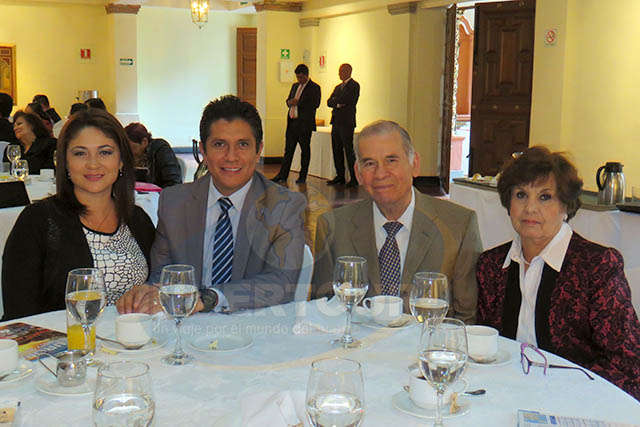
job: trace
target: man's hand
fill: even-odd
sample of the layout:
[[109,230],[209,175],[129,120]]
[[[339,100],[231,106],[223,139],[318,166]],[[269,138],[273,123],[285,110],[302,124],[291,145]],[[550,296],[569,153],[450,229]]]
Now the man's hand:
[[298,103],[298,99],[294,98],[292,98],[288,100],[287,103],[288,106],[296,106]]
[[162,310],[159,301],[158,287],[149,285],[135,285],[121,297],[116,303],[116,307],[119,313],[123,314],[128,313],[143,313],[154,314]]

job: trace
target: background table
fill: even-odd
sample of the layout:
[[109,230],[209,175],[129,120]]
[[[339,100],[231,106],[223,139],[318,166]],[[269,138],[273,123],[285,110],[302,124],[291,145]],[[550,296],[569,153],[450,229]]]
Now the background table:
[[[19,215],[25,207],[0,208],[0,273],[2,268],[2,259],[1,255],[4,251],[4,247],[9,234]],[[40,181],[38,175],[32,175],[31,180],[26,186],[29,197],[32,202],[48,197],[56,193],[54,181]],[[159,193],[136,194],[135,199],[136,204],[144,209],[156,226],[157,223],[157,213]],[[0,318],[4,313],[1,289],[2,289],[1,274],[0,276]]]
[[[328,179],[332,179],[336,176],[331,141],[331,126],[318,126],[316,131],[312,132],[311,143],[311,156],[308,174],[318,177]],[[300,157],[301,151],[298,144],[292,161],[291,170],[296,171],[300,171]],[[348,164],[345,157],[345,164],[347,179],[349,178]],[[354,145],[360,130],[358,128],[354,133]]]
[[[599,211],[584,209],[578,209],[576,216],[568,222],[574,230],[587,239],[608,247],[613,247],[620,251],[624,258],[626,276],[632,291],[632,300],[636,313],[640,313],[640,215],[617,210]],[[484,250],[512,240],[515,234],[505,208],[501,205],[498,193],[494,190],[480,188],[453,182],[450,188],[450,200],[476,211]]]
[[[296,303],[232,315],[196,314],[184,322],[183,329],[187,342],[190,337],[243,331],[253,336],[253,346],[243,351],[218,354],[202,353],[184,346],[197,360],[193,366],[172,367],[163,365],[159,359],[172,350],[172,342],[157,352],[137,356],[111,355],[99,351],[97,357],[112,361],[124,359],[143,360],[150,365],[156,404],[156,426],[185,425],[215,425],[234,426],[241,415],[241,399],[255,392],[291,390],[304,394],[311,362],[321,357],[338,356],[351,358],[362,363],[365,380],[365,416],[363,426],[422,426],[430,424],[425,420],[401,413],[392,407],[391,399],[408,381],[407,368],[415,359],[419,329],[415,327],[399,330],[377,330],[355,325],[353,332],[356,337],[365,341],[365,347],[353,350],[332,349],[328,341],[336,336],[323,334],[297,336],[291,333],[295,311],[316,309],[317,301]],[[510,352],[511,360],[507,365],[499,367],[469,366],[464,375],[472,389],[487,388],[487,395],[468,398],[471,405],[470,412],[462,417],[446,420],[446,426],[515,426],[517,409],[532,409],[564,415],[585,417],[630,423],[640,421],[640,403],[611,384],[596,376],[596,381],[590,381],[579,371],[551,370],[545,377],[540,369],[534,368],[527,377],[522,372],[519,360],[519,347],[517,342],[501,338],[500,346]],[[22,403],[22,425],[85,426],[90,424],[92,397],[53,397],[37,391],[34,384],[36,378],[46,372],[36,364],[34,375],[19,384],[7,385],[0,389],[0,398],[18,398]],[[21,319],[28,323],[63,330],[65,326],[64,312],[60,311]],[[113,333],[115,310],[108,308],[98,324],[98,334]],[[168,320],[160,324],[161,333],[173,334],[173,327]],[[550,363],[569,363],[551,354]],[[95,369],[90,369],[89,375],[95,375]]]

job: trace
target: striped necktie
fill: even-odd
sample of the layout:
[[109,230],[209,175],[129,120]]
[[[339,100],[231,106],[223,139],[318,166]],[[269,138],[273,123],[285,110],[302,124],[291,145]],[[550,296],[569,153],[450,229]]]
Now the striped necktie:
[[221,208],[221,212],[217,222],[214,238],[214,245],[212,261],[212,278],[211,285],[213,286],[226,283],[230,280],[232,271],[233,257],[233,238],[232,225],[230,220],[228,211],[233,205],[229,198],[221,197],[218,201]]
[[383,227],[388,235],[379,253],[378,259],[380,270],[380,276],[382,287],[382,295],[391,295],[398,296],[401,276],[400,254],[398,245],[395,236],[402,227],[402,223],[393,221],[395,222],[386,222]]

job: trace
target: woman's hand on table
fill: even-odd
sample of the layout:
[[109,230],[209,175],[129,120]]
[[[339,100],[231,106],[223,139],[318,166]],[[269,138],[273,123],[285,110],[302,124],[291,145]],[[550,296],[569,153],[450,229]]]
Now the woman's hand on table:
[[[162,310],[159,299],[159,288],[155,286],[144,284],[146,285],[138,285],[134,286],[121,297],[116,303],[116,307],[119,313],[123,314],[128,313],[143,313],[154,314]],[[201,299],[199,299],[193,313],[201,311],[204,307]]]

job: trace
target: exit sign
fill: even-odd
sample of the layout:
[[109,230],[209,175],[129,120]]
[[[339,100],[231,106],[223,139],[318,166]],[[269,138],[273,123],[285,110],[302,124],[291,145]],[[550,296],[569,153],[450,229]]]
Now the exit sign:
[[290,59],[290,49],[280,49],[280,59],[281,59],[285,60]]
[[134,59],[132,58],[120,58],[120,65],[125,66],[133,66],[134,64]]

